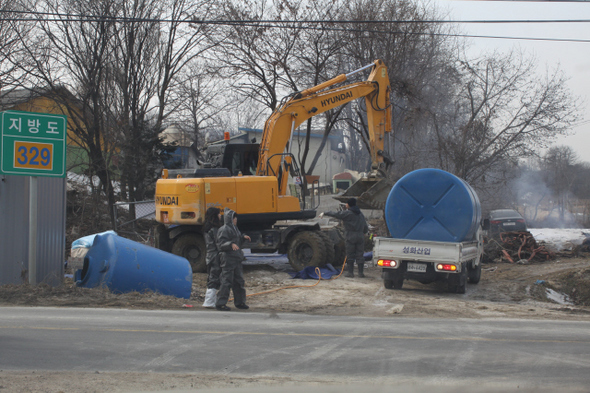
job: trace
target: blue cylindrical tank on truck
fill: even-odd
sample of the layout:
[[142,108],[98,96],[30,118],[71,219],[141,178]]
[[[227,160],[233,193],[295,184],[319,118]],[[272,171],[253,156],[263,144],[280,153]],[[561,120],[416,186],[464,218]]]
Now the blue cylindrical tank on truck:
[[374,261],[383,268],[384,287],[398,289],[402,287],[404,279],[412,279],[425,283],[447,280],[450,292],[465,293],[465,285],[467,281],[474,283],[479,282],[481,271],[481,256],[483,249],[483,242],[481,234],[481,207],[477,194],[467,182],[448,172],[438,169],[426,168],[410,172],[397,181],[390,192],[385,205],[384,217],[391,237],[379,237],[374,240]]
[[477,194],[469,184],[451,173],[438,169],[427,168],[413,171],[405,175],[393,186],[386,201],[385,218],[391,236],[395,238],[452,242],[459,242],[473,239],[479,227],[481,219],[481,207]]

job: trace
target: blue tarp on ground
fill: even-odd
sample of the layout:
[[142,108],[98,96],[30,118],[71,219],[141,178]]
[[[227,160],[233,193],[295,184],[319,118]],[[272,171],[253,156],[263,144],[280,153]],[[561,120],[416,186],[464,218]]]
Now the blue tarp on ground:
[[[290,273],[293,279],[315,279],[315,280],[319,279],[318,275],[316,272],[316,267],[308,266],[301,271],[294,273]],[[326,280],[330,279],[334,276],[340,275],[340,271],[335,269],[331,264],[326,264],[326,266],[319,268],[322,279],[326,279]]]

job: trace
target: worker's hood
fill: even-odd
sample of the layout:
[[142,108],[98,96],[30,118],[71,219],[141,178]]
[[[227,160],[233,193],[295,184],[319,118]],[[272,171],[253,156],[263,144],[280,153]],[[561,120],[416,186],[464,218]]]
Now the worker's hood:
[[358,215],[359,213],[360,215],[361,211],[359,207],[355,205],[356,206],[351,206],[347,209],[350,211]]
[[224,224],[227,225],[232,225],[233,227],[233,219],[236,215],[236,213],[232,210],[228,208],[225,208],[224,211]]

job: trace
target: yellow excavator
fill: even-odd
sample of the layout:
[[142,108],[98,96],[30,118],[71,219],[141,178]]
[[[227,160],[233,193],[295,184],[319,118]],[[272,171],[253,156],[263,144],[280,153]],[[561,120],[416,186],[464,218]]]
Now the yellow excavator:
[[[337,230],[322,230],[315,219],[316,211],[305,207],[298,197],[287,194],[289,175],[300,176],[296,161],[290,151],[294,132],[300,124],[312,117],[359,98],[365,97],[370,142],[371,172],[352,186],[341,198],[359,197],[360,208],[383,208],[385,197],[376,198],[377,194],[386,196],[391,184],[386,180],[385,171],[392,161],[383,150],[385,137],[391,130],[390,84],[386,66],[381,59],[348,74],[342,74],[328,81],[303,91],[288,96],[266,121],[261,144],[222,144],[222,159],[219,167],[198,169],[173,176],[173,171],[164,170],[156,185],[156,219],[159,223],[156,230],[156,247],[187,258],[195,272],[206,272],[206,247],[202,229],[206,210],[210,207],[230,208],[239,214],[238,227],[251,237],[251,242],[243,246],[257,253],[286,253],[292,267],[297,271],[306,266],[341,265],[344,260],[344,240]],[[352,75],[370,68],[368,80],[334,87],[344,82]]]

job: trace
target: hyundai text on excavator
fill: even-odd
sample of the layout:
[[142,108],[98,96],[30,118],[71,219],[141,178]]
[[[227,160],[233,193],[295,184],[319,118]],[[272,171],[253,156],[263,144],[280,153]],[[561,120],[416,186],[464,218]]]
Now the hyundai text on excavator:
[[[383,150],[385,134],[391,132],[390,85],[386,65],[380,60],[347,74],[343,74],[316,86],[287,96],[266,121],[260,144],[224,144],[221,167],[196,169],[189,173],[177,174],[175,178],[168,177],[172,172],[164,169],[162,177],[156,183],[156,219],[159,223],[156,233],[156,246],[161,249],[188,258],[194,272],[206,272],[206,249],[203,231],[205,213],[208,207],[229,208],[238,213],[240,230],[251,237],[251,242],[243,246],[257,253],[286,253],[292,267],[297,271],[306,266],[322,266],[329,263],[339,266],[344,262],[344,239],[336,229],[322,230],[318,222],[311,220],[317,215],[314,209],[307,209],[298,197],[287,194],[288,176],[299,176],[298,164],[290,151],[294,130],[305,121],[312,117],[361,97],[365,98],[370,141],[371,173],[350,187],[356,194],[348,193],[343,198],[358,197],[362,208],[383,208],[371,193],[371,189],[383,189],[384,174],[391,161]],[[336,87],[332,86],[344,82],[352,75],[369,68],[373,69],[367,80]],[[362,193],[368,194],[367,203],[363,205]]]

